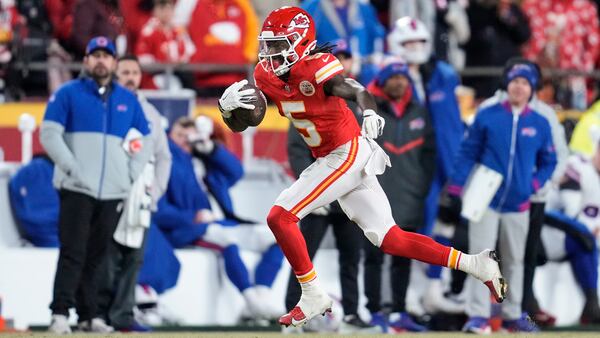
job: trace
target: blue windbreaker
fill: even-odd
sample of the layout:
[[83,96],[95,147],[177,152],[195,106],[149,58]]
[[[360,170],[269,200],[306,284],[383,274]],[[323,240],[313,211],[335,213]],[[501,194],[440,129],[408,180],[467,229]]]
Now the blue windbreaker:
[[[158,204],[158,209],[153,218],[154,221],[175,247],[182,247],[190,244],[204,235],[208,224],[194,222],[196,212],[201,209],[212,209],[207,195],[196,179],[191,155],[185,152],[170,140],[169,147],[172,154],[172,165],[168,188]],[[204,182],[223,210],[225,214],[233,213],[232,203],[229,194],[229,190],[243,175],[243,168],[238,158],[223,146],[216,144],[213,152],[209,155],[202,158],[207,173]],[[227,223],[227,221],[218,223]]]
[[500,187],[491,202],[490,207],[501,212],[515,212],[528,210],[530,196],[540,188],[551,176],[557,163],[549,124],[545,118],[528,107],[519,115],[513,114],[510,106],[507,101],[490,106],[479,111],[473,124],[469,129],[467,136],[463,142],[455,162],[455,169],[451,177],[451,184],[448,189],[449,193],[456,194],[460,193],[474,165],[480,163],[501,174],[504,178]]

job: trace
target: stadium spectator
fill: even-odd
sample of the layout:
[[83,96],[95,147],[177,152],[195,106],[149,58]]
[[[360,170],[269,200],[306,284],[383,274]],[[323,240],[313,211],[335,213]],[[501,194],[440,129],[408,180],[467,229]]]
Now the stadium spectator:
[[385,30],[378,20],[374,7],[369,3],[356,0],[306,0],[300,6],[311,15],[314,20],[318,43],[334,43],[338,40],[343,39],[349,41],[354,60],[361,68],[352,70],[358,75],[357,80],[366,85],[376,74],[383,55]]
[[548,260],[561,262],[567,259],[570,263],[576,280],[585,298],[585,302],[580,318],[580,324],[600,324],[600,307],[598,303],[598,243],[600,231],[597,220],[598,214],[589,211],[600,209],[600,175],[600,147],[596,146],[594,154],[591,159],[576,154],[569,157],[566,172],[560,184],[560,189],[553,189],[548,200],[548,208],[545,225],[542,230],[542,237],[545,256]]
[[[49,328],[52,333],[65,334],[71,332],[68,321],[69,309],[76,306],[79,330],[106,333],[114,330],[97,316],[97,296],[98,268],[106,257],[106,251],[122,210],[122,200],[128,196],[132,184],[140,174],[150,156],[151,144],[147,122],[135,95],[111,79],[115,61],[116,50],[112,41],[105,37],[97,37],[89,41],[84,59],[85,75],[63,85],[49,100],[41,127],[40,140],[44,148],[55,164],[53,184],[60,192],[59,233],[60,249],[55,278],[52,305],[52,322]],[[123,147],[137,152],[129,157]]]
[[257,15],[260,22],[263,22],[267,15],[274,10],[283,6],[297,6],[300,1],[296,0],[252,0],[252,5]]
[[469,4],[465,1],[457,0],[459,1],[442,1],[436,2],[436,24],[434,38],[434,55],[441,60],[448,62],[457,70],[461,70],[465,67],[466,61],[466,54],[462,46],[470,40],[471,32],[466,9]]
[[[405,60],[408,64],[414,98],[428,109],[435,134],[436,146],[436,162],[434,176],[430,188],[425,207],[425,219],[423,227],[418,230],[425,235],[432,235],[436,241],[446,244],[450,243],[449,234],[453,231],[452,227],[436,222],[438,215],[438,205],[441,191],[446,184],[454,165],[453,160],[459,149],[461,140],[463,136],[464,128],[455,91],[460,82],[458,75],[454,69],[449,64],[434,57],[431,53],[432,38],[430,33],[422,22],[416,19],[408,17],[403,17],[397,21],[388,35],[388,46],[392,55]],[[437,287],[442,284],[436,282],[441,278],[442,267],[431,266],[428,275],[432,280],[429,285],[430,289],[425,295],[442,295],[443,291]],[[444,297],[431,297],[440,307]]]
[[[177,27],[173,25],[174,4],[174,0],[154,0],[153,15],[144,26],[138,39],[135,48],[135,53],[138,57],[142,65],[150,65],[158,63],[187,63],[196,51],[195,47],[184,27]],[[151,75],[145,75],[142,84],[144,88],[158,89],[156,88],[169,89],[166,84],[176,79],[166,79],[167,75],[163,73]],[[179,75],[181,81],[185,86],[194,88],[193,79],[190,79],[189,73]]]
[[[512,57],[521,56],[521,48],[528,40],[531,34],[528,21],[520,6],[513,0],[490,1],[486,0],[471,1],[467,13],[472,34],[470,39],[465,46],[467,67],[501,67]],[[498,77],[488,76],[470,76],[464,78],[464,83],[475,89],[476,98],[482,99],[492,96],[500,84]]]
[[48,57],[47,62],[49,63],[48,74],[48,90],[50,94],[54,93],[58,87],[72,78],[71,73],[65,66],[65,64],[72,61],[72,56],[67,50],[71,50],[73,21],[74,11],[76,0],[45,0],[46,7],[46,11],[52,27],[52,38],[47,49]]
[[408,0],[388,0],[389,4],[389,27],[393,28],[397,20],[406,16],[420,20],[424,24],[428,31],[433,32],[435,31],[436,19],[436,5],[434,1]]
[[[550,127],[548,121],[528,105],[537,85],[538,77],[537,70],[530,64],[515,64],[504,75],[507,91],[507,99],[479,110],[471,126],[455,160],[455,167],[448,190],[454,201],[455,206],[459,205],[458,197],[461,193],[471,171],[487,168],[502,176],[499,188],[494,193],[490,206],[484,210],[480,220],[469,222],[469,250],[476,253],[481,247],[495,246],[497,241],[502,257],[502,270],[510,286],[507,298],[502,305],[503,327],[510,331],[533,332],[539,330],[522,313],[523,284],[524,280],[524,260],[529,218],[530,199],[550,178],[555,168],[556,158]],[[465,332],[482,333],[491,333],[489,322],[491,303],[484,291],[468,276],[466,287],[467,296],[466,309],[469,319],[463,328]],[[469,207],[478,201],[469,200],[463,202]]]
[[[309,257],[313,258],[317,251],[330,225],[335,236],[336,244],[339,254],[339,276],[341,287],[341,302],[344,315],[337,331],[342,334],[363,333],[380,333],[379,329],[371,326],[364,322],[358,314],[358,273],[361,251],[356,249],[362,246],[363,238],[360,230],[343,212],[337,201],[325,207],[320,208],[305,217],[300,223],[300,229],[306,241]],[[288,158],[294,174],[298,177],[302,171],[311,165],[315,160],[309,148],[298,131],[291,124],[288,133]],[[290,274],[285,302],[287,311],[292,310],[299,300],[301,295],[301,288],[296,277]],[[302,330],[302,328],[295,328],[291,327],[283,329],[284,333],[295,330]]]
[[14,54],[14,46],[20,44],[25,34],[25,25],[26,21],[24,17],[19,14],[13,0],[9,0],[0,2],[0,80],[3,80],[0,84],[0,102],[20,99],[22,95],[21,80],[21,75],[10,65],[19,56]]
[[595,147],[596,147],[594,138],[600,135],[600,101],[596,101],[580,118],[575,127],[569,145],[570,149],[574,152],[579,153],[587,157],[591,157],[594,153]]
[[119,0],[119,7],[123,16],[127,38],[129,52],[134,52],[134,49],[137,44],[137,40],[141,33],[144,26],[152,16],[152,12],[154,5],[154,0]]
[[[542,67],[584,71],[588,72],[593,70],[600,53],[600,34],[598,14],[597,9],[591,1],[585,0],[564,1],[560,0],[525,0],[522,5],[526,15],[528,16],[532,32],[532,38],[524,51],[524,56],[537,62]],[[569,99],[566,105],[584,111],[587,107],[587,96],[585,78],[580,76],[569,76],[561,86],[567,90]]]
[[[239,160],[227,149],[210,138],[212,134],[212,120],[206,117],[200,118],[199,129],[191,118],[183,117],[175,122],[169,133],[169,146],[174,159],[167,191],[159,203],[153,219],[174,247],[196,246],[214,249],[223,256],[228,277],[242,294],[252,315],[258,318],[270,318],[277,314],[261,299],[269,297],[270,288],[282,263],[283,256],[268,228],[239,218],[234,213],[229,190],[243,175],[243,169]],[[239,248],[245,248],[261,253],[263,257],[256,268],[252,283],[246,267],[240,256]],[[198,160],[194,169],[194,158]],[[197,179],[196,170],[201,173]],[[211,204],[211,199],[217,202]]]
[[[195,63],[202,63],[232,65],[246,65],[250,63],[254,63],[257,57],[258,43],[257,39],[259,24],[258,19],[249,1],[233,0],[198,0],[190,18],[189,29],[190,36],[197,49],[191,61]],[[219,96],[230,83],[246,78],[246,73],[232,72],[223,73],[211,72],[196,73],[196,81],[200,95],[214,97]]]
[[86,45],[91,38],[97,36],[104,36],[116,42],[118,47],[117,52],[122,53],[126,49],[121,46],[122,38],[116,39],[123,33],[123,20],[118,5],[117,0],[78,0],[75,6],[73,15],[72,42],[70,51],[74,53],[77,60],[86,53]]
[[69,49],[72,39],[74,17],[75,7],[78,0],[45,0],[46,10],[52,27],[53,37],[59,41],[59,42],[64,48]]
[[[553,108],[538,99],[538,95],[534,94],[528,105],[534,110],[548,120],[551,130],[553,143],[556,151],[557,164],[551,178],[544,187],[531,197],[530,217],[524,262],[524,274],[523,301],[522,305],[523,311],[528,313],[537,324],[544,326],[553,323],[555,319],[540,309],[533,292],[533,282],[535,270],[538,260],[538,254],[541,243],[540,234],[544,220],[544,215],[546,196],[553,185],[557,185],[562,178],[566,167],[569,151],[566,143],[565,132]],[[514,65],[519,64],[531,65],[536,71],[536,81],[539,86],[541,79],[541,72],[535,63],[522,58],[513,58],[508,61],[505,67],[505,73]],[[506,100],[507,95],[505,86],[502,86],[492,97],[482,102],[479,109],[493,105]]]
[[52,185],[52,180],[54,165],[51,159],[46,156],[36,156],[27,164],[21,167],[10,180],[8,187],[10,201],[21,235],[34,246],[41,247],[59,247],[58,232],[59,198],[58,194]]
[[469,5],[462,0],[440,1],[417,1],[393,0],[389,2],[390,22],[391,28],[399,18],[407,16],[418,19],[423,22],[428,31],[432,33],[432,45],[433,53],[437,58],[450,63],[457,69],[463,69],[465,65],[465,53],[460,46],[468,41],[470,37],[470,30],[465,8]]
[[150,329],[141,325],[134,320],[133,309],[135,305],[135,288],[137,281],[138,272],[142,263],[144,252],[143,246],[146,230],[150,225],[150,211],[156,211],[156,204],[165,191],[169,180],[171,163],[171,156],[168,146],[167,137],[161,122],[162,117],[155,107],[146,100],[138,91],[142,76],[141,66],[135,56],[125,56],[118,60],[115,74],[120,84],[136,94],[150,127],[152,142],[152,156],[141,175],[133,184],[132,189],[125,204],[124,211],[108,248],[108,257],[100,268],[100,276],[98,303],[98,316],[117,330],[124,331],[146,331]]
[[[433,178],[436,157],[434,132],[429,113],[414,97],[411,85],[409,70],[407,64],[393,63],[381,69],[374,81],[369,85],[368,90],[375,98],[379,113],[386,121],[383,134],[376,140],[390,157],[393,170],[388,170],[382,175],[378,176],[379,181],[389,199],[394,219],[406,231],[415,231],[424,226],[424,213],[425,201]],[[409,259],[402,257],[392,257],[391,276],[392,298],[392,313],[389,319],[390,329],[395,332],[412,331],[426,331],[425,327],[414,322],[406,310],[406,294],[409,280],[411,264]],[[370,243],[365,242],[365,293],[368,299],[367,308],[372,314],[371,324],[387,327],[385,317],[382,311],[381,292],[381,278],[384,253]]]

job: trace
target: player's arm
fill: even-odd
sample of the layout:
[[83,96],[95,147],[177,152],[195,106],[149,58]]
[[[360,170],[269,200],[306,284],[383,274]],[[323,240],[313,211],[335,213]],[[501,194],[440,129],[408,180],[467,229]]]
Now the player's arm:
[[333,77],[324,84],[324,90],[327,95],[331,96],[335,96],[356,102],[361,110],[364,111],[370,109],[374,111],[378,108],[372,95],[359,83],[355,79],[347,78],[339,74]]
[[362,124],[363,136],[374,139],[381,135],[386,121],[376,113],[377,105],[372,95],[359,83],[353,79],[343,77],[343,76],[339,74],[324,82],[324,90],[327,95],[331,96],[335,96],[356,102],[363,113],[363,122]]

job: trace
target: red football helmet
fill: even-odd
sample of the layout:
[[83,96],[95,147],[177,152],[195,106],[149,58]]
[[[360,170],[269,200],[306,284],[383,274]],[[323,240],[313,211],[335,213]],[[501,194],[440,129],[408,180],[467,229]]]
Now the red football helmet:
[[306,56],[315,48],[316,44],[315,30],[312,17],[302,8],[285,6],[273,11],[268,16],[265,20],[259,38],[260,46],[258,56],[261,64],[266,71],[272,71],[278,76],[285,74],[293,65]]

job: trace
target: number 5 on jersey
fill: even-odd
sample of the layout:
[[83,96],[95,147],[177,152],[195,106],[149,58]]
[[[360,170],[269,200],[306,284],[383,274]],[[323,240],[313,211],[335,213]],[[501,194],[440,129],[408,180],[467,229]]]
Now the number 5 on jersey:
[[298,119],[294,118],[294,114],[305,113],[305,106],[303,101],[282,101],[281,105],[283,112],[287,118],[291,121],[294,126],[299,132],[307,144],[311,147],[317,147],[322,143],[322,139],[317,130],[315,125],[309,120],[305,119]]

